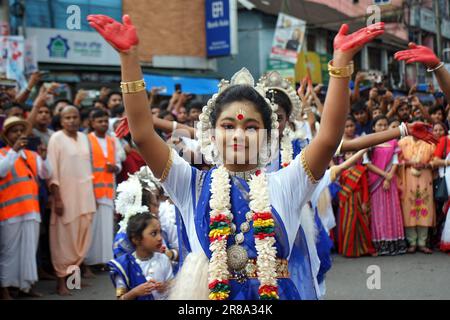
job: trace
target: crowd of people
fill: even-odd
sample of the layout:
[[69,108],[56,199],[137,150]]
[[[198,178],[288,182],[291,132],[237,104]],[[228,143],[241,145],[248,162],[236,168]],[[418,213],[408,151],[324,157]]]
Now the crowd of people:
[[[209,259],[219,265],[221,232],[230,232],[236,240],[235,255],[240,256],[240,243],[245,243],[252,216],[235,214],[237,227],[222,216],[232,208],[241,208],[239,212],[254,212],[252,227],[259,230],[260,241],[276,237],[276,241],[301,251],[301,238],[308,244],[307,249],[314,269],[310,286],[304,282],[299,296],[286,282],[287,264],[300,266],[299,262],[279,245],[276,272],[280,289],[270,282],[255,292],[261,298],[315,298],[324,294],[324,275],[331,265],[330,250],[347,257],[390,255],[420,252],[430,254],[435,250],[450,251],[450,223],[447,212],[446,173],[450,150],[449,140],[450,106],[447,102],[449,85],[442,85],[448,74],[436,75],[444,93],[429,86],[425,103],[414,86],[407,93],[393,92],[385,81],[373,82],[367,90],[359,89],[366,80],[361,72],[355,75],[353,91],[333,77],[326,91],[321,84],[315,86],[307,79],[301,82],[297,91],[275,72],[259,80],[268,89],[262,98],[252,90],[240,87],[241,83],[252,84],[247,71],[242,72],[207,103],[178,90],[170,98],[160,95],[155,87],[144,95],[131,93],[138,92],[138,83],[122,89],[123,93],[104,87],[91,106],[86,106],[86,93],[80,89],[73,101],[52,99],[60,84],[43,85],[39,73],[32,74],[27,89],[18,94],[14,88],[3,87],[0,111],[3,115],[0,157],[0,298],[7,299],[23,295],[37,297],[42,296],[33,288],[38,280],[55,280],[59,295],[70,295],[66,278],[79,266],[85,279],[95,276],[93,271],[110,271],[117,295],[121,299],[166,299],[175,273],[188,279],[197,286],[189,289],[177,282],[172,299],[188,289],[200,297],[204,280],[209,299],[234,298],[253,299],[252,289],[241,286],[237,294],[230,291],[231,279],[251,278],[249,270],[244,277],[241,267],[230,270],[230,282],[220,280],[219,272],[206,268],[207,280],[180,267],[184,264],[202,270],[201,259],[193,263],[188,254],[210,247]],[[267,176],[273,216],[267,217],[267,205],[258,211],[257,204],[241,205],[240,190],[255,197],[259,177],[266,178],[255,169],[246,178],[247,170],[228,170],[233,182],[228,189],[218,181],[224,174],[220,168],[211,172],[218,154],[212,149],[210,158],[204,152],[217,137],[202,136],[210,118],[226,130],[236,132],[245,121],[243,132],[257,129],[261,123],[279,133],[279,156],[266,162]],[[141,77],[129,54],[121,56],[123,81],[134,81]],[[267,103],[278,106],[263,116],[236,104],[245,100],[256,105]],[[91,17],[90,22],[116,49],[120,47],[112,35],[104,35],[102,17]],[[230,205],[219,206],[221,197],[213,198],[220,191],[231,193]],[[335,63],[340,58],[347,63],[347,48],[336,45]],[[272,226],[282,220],[287,230],[283,241]],[[248,254],[255,267],[259,264],[259,246]],[[198,215],[199,211],[211,213],[211,222]],[[32,92],[36,93],[30,109],[25,106]],[[412,45],[405,55],[416,50],[431,50]],[[341,140],[339,133],[341,121],[346,126]],[[308,227],[314,229],[316,236],[309,237]],[[237,177],[250,185],[239,186]],[[270,125],[275,113],[278,125]],[[411,59],[399,52],[398,59]],[[298,214],[295,220],[285,212]],[[206,235],[207,243],[200,238],[201,232]],[[196,229],[200,239],[193,240]],[[234,253],[227,251],[229,261]],[[350,113],[343,112],[351,104]],[[233,147],[235,151],[241,147],[235,143]],[[124,27],[132,23],[124,20]],[[314,255],[321,263],[314,263]],[[429,68],[439,65],[431,62]]]

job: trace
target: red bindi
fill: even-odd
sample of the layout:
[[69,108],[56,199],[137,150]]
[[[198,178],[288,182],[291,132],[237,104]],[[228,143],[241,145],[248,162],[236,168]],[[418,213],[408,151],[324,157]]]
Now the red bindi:
[[240,121],[242,121],[244,119],[244,115],[240,113],[237,115],[237,119]]

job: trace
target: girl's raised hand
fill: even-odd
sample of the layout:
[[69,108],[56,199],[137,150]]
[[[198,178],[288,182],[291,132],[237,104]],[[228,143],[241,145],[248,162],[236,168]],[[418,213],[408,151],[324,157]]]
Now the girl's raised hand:
[[370,42],[375,38],[383,34],[384,32],[384,22],[380,22],[371,25],[367,27],[361,29],[351,34],[347,34],[350,27],[346,24],[343,24],[340,29],[338,33],[334,39],[334,45],[335,55],[340,54],[346,56],[347,60],[351,60],[354,54],[356,54],[366,43]]
[[101,34],[101,36],[117,50],[117,51],[125,53],[127,52],[139,43],[135,26],[133,25],[129,16],[125,14],[122,19],[123,20],[123,24],[114,20],[110,17],[105,15],[89,15],[87,19],[91,27]]
[[429,68],[433,68],[437,66],[440,62],[440,60],[431,49],[425,46],[417,45],[412,42],[408,44],[409,49],[396,52],[394,56],[396,60],[403,60],[407,63],[411,63],[418,62],[422,63]]

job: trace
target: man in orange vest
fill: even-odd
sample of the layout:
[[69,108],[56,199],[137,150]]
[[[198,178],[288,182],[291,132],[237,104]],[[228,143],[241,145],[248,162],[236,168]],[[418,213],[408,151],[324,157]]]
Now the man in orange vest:
[[45,151],[41,152],[41,156],[32,151],[26,150],[28,139],[26,135],[30,128],[29,122],[17,117],[9,117],[5,121],[1,136],[7,146],[0,149],[0,299],[12,299],[7,287],[16,287],[34,297],[38,294],[32,291],[32,286],[38,279],[36,257],[39,235],[39,227],[41,220],[38,196],[38,176],[43,179],[48,179],[50,175],[49,163],[45,160],[46,156]]
[[[88,135],[89,140],[92,166],[94,191],[97,204],[97,210],[94,216],[92,228],[92,240],[91,245],[84,262],[86,266],[105,264],[113,258],[112,253],[112,249],[114,228],[113,224],[114,220],[115,177],[115,174],[119,173],[121,169],[121,164],[119,150],[120,146],[115,138],[107,134],[109,117],[105,111],[100,109],[95,111],[91,114],[91,124],[94,131]],[[90,268],[86,267],[85,272],[85,276],[92,276]]]

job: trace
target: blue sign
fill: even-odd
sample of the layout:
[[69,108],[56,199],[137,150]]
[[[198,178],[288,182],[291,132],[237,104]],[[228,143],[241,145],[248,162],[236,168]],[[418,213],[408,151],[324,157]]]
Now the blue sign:
[[231,51],[231,34],[230,30],[231,26],[230,21],[230,7],[229,0],[205,0],[206,12],[206,37],[207,57],[213,57],[230,55]]

